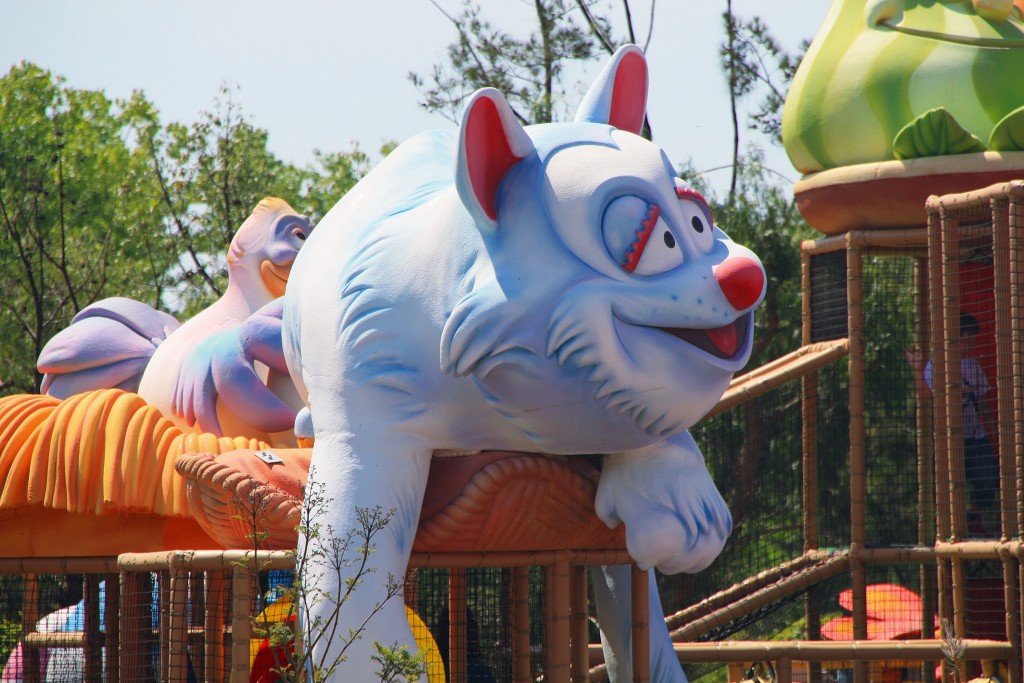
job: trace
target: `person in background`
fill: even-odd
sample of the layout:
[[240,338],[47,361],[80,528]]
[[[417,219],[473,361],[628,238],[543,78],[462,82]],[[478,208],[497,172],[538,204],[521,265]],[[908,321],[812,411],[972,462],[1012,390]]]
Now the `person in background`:
[[[997,458],[989,441],[985,425],[987,421],[986,396],[990,387],[983,369],[976,357],[980,327],[978,320],[971,314],[960,312],[960,365],[962,381],[962,414],[965,474],[969,487],[968,531],[972,534],[992,535],[991,529],[998,529],[997,503],[999,488],[999,470]],[[930,395],[932,388],[932,361],[925,362],[920,349],[907,350],[906,359],[913,369],[917,394],[922,397]]]

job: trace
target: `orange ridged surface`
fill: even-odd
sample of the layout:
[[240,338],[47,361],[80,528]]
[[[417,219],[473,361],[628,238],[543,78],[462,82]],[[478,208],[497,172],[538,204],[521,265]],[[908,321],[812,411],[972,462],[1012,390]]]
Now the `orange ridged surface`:
[[127,511],[183,518],[191,517],[183,479],[174,470],[174,460],[183,452],[201,449],[216,452],[244,447],[257,449],[267,447],[263,442],[244,438],[220,438],[211,434],[185,434],[136,395],[113,389],[81,393],[61,402],[48,396],[20,395],[0,398],[0,475],[4,484],[0,493],[0,510],[7,512],[22,507],[39,505],[50,509],[78,514],[106,515]]
[[[274,449],[289,465],[268,467],[252,454],[270,446],[254,439],[184,433],[136,395],[117,390],[102,390],[74,396],[64,401],[33,395],[0,398],[0,516],[13,522],[6,546],[25,552],[53,552],[54,541],[68,554],[87,554],[141,544],[147,548],[197,538],[225,546],[248,547],[250,530],[242,517],[246,505],[260,505],[266,548],[294,548],[302,488],[309,463],[310,449]],[[596,475],[568,459],[529,454],[491,453],[459,459],[463,474],[440,466],[430,487],[443,493],[424,514],[415,545],[417,550],[534,550],[623,546],[622,529],[608,530],[593,513]]]
[[[252,547],[254,530],[261,535],[259,547],[265,549],[294,549],[297,541],[296,529],[300,521],[302,490],[308,470],[309,456],[308,449],[297,457],[292,457],[295,449],[275,449],[274,453],[286,462],[280,464],[294,474],[293,481],[285,482],[261,462],[251,456],[254,451],[246,449],[225,453],[220,457],[207,453],[190,453],[179,458],[176,464],[177,470],[187,482],[188,495],[198,523],[217,542],[228,548]],[[258,517],[258,522],[253,522],[254,511]]]
[[[495,452],[457,458],[435,458],[427,490],[427,497],[414,546],[415,551],[547,550],[625,547],[623,528],[610,530],[595,516],[596,471],[570,459],[531,454]],[[252,523],[245,525],[246,509],[255,506],[261,510],[260,532],[267,534],[261,546],[268,549],[294,549],[297,539],[295,529],[301,509],[301,496],[309,464],[311,449],[273,449],[284,462],[269,466],[253,456],[253,451],[243,449],[218,456],[206,453],[185,454],[177,460],[177,469],[188,482],[190,500],[198,523],[210,537],[227,547],[249,547]]]
[[492,462],[476,473],[449,504],[428,518],[421,520],[414,547],[418,551],[519,550],[578,549],[624,547],[623,529],[609,530],[594,514],[595,482],[567,464],[563,459],[539,455],[519,454]]
[[41,429],[43,424],[59,404],[59,400],[48,397],[29,395],[12,397],[0,400],[0,442],[3,446],[4,457],[0,457],[0,473],[3,477],[4,484],[0,496],[0,508],[5,500],[21,502],[17,497],[26,495],[28,488],[28,474],[30,467],[34,442],[33,435]]

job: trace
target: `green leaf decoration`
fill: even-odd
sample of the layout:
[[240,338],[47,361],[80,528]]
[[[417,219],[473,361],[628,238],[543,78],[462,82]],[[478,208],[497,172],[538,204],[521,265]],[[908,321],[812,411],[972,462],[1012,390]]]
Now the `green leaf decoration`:
[[945,108],[940,107],[930,110],[902,128],[897,134],[893,143],[893,152],[896,159],[902,160],[934,156],[942,156],[982,152],[987,149],[984,143],[978,138],[965,130]]
[[1024,106],[1021,106],[1007,115],[996,124],[990,136],[989,146],[992,150],[1001,151],[1024,151]]

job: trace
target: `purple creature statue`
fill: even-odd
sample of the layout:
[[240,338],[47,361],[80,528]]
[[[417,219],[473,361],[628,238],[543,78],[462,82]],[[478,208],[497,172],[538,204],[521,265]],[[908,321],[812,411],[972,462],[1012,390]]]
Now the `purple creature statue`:
[[174,318],[135,300],[120,298],[105,299],[83,309],[67,328],[50,340],[38,359],[38,369],[44,373],[43,392],[61,398],[93,389],[116,387],[136,392],[185,430],[199,429],[221,435],[258,437],[284,444],[292,443],[291,429],[301,402],[289,380],[281,346],[281,301],[294,259],[312,230],[308,220],[279,198],[264,198],[232,238],[228,254],[228,287],[216,302],[180,326]]
[[[284,301],[284,349],[293,381],[306,402],[315,438],[310,483],[322,488],[331,503],[324,524],[340,534],[357,527],[360,510],[379,508],[395,514],[375,539],[371,565],[336,616],[329,596],[339,596],[358,574],[355,566],[310,571],[303,577],[312,605],[302,615],[308,627],[323,634],[311,646],[317,661],[333,662],[351,633],[363,628],[330,680],[374,680],[373,642],[414,644],[401,600],[385,601],[388,576],[402,577],[411,551],[432,456],[466,454],[488,449],[558,454],[604,454],[595,512],[610,528],[624,523],[628,550],[640,567],[671,573],[700,571],[716,558],[732,529],[731,516],[688,429],[711,409],[750,356],[754,310],[765,294],[766,277],[759,259],[719,230],[704,199],[680,178],[664,150],[639,135],[645,117],[648,75],[646,58],[636,45],[617,50],[585,98],[573,122],[522,127],[502,95],[492,88],[478,91],[467,101],[458,133],[426,132],[399,146],[328,213],[296,259]],[[628,567],[593,572],[598,611],[612,681],[630,678]],[[653,681],[686,681],[662,621],[653,620],[650,653]],[[652,590],[652,612],[661,613],[656,590]]]

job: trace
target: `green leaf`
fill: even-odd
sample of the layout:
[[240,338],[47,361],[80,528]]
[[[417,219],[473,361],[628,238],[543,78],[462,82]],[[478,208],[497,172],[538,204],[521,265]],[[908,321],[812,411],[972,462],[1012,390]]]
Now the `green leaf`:
[[981,140],[964,129],[950,112],[944,108],[940,107],[931,110],[915,119],[898,132],[893,143],[894,158],[902,160],[933,156],[942,156],[982,152],[987,148]]
[[1008,114],[996,124],[990,136],[989,146],[992,150],[1001,151],[1024,151],[1024,106],[1021,106]]

